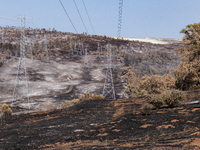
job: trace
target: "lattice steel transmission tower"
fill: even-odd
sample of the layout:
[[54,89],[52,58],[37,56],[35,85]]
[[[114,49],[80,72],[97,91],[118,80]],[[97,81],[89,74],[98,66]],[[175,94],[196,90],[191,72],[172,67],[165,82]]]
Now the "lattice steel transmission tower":
[[74,45],[74,50],[73,48],[74,52],[76,52],[76,49],[77,45],[75,40]]
[[85,51],[84,64],[85,67],[88,67],[88,58],[87,54],[88,48],[87,47],[89,46],[85,46]]
[[98,41],[97,50],[96,57],[102,58],[101,57],[101,52],[99,44],[99,43]]
[[78,47],[77,51],[78,49],[77,56],[78,54],[83,55],[83,44],[79,39],[78,41]]
[[69,55],[73,55],[73,53],[72,42],[70,38],[70,48]]
[[78,54],[82,55],[81,44],[79,39],[78,42],[76,43],[78,43],[76,48],[77,52],[77,55],[80,55]]
[[[119,4],[118,17],[118,24],[117,37],[120,38],[121,36],[121,32],[122,20],[122,16],[123,4],[123,0],[119,0]],[[116,53],[120,52],[118,51],[119,49],[119,46],[118,44],[117,51]],[[115,56],[115,53],[114,55],[115,51],[113,51],[113,56]]]
[[4,32],[2,32],[1,43],[4,43]]
[[107,98],[111,98],[115,100],[116,99],[115,97],[115,93],[113,80],[112,71],[112,61],[111,56],[112,54],[111,49],[111,45],[109,44],[107,44],[107,66],[106,75],[103,91],[103,95],[106,99],[107,96]]
[[42,62],[50,63],[49,58],[47,46],[47,42],[46,35],[45,33],[44,38],[43,49],[41,59]]
[[80,55],[83,55],[84,53],[84,47],[83,49],[84,45],[83,47],[83,42],[81,42],[80,45]]
[[[17,73],[17,81],[15,85],[13,93],[12,103],[13,105],[14,100],[17,101],[18,97],[22,97],[19,99],[25,99],[25,97],[28,101],[29,108],[30,110],[29,99],[29,88],[28,83],[29,79],[28,76],[26,63],[25,48],[25,22],[26,18],[29,18],[30,20],[30,17],[26,17],[25,15],[20,15],[22,16],[16,18],[20,19],[19,18],[21,19],[21,27],[20,44],[20,55],[18,68]],[[25,84],[25,89],[22,88],[23,84]],[[23,96],[24,94],[24,98]]]
[[27,53],[27,57],[33,60],[32,46],[32,41],[31,43],[30,37],[28,40],[29,44]]
[[123,0],[119,0],[119,5],[118,18],[118,35],[116,36],[121,37],[121,31],[122,17],[123,4]]

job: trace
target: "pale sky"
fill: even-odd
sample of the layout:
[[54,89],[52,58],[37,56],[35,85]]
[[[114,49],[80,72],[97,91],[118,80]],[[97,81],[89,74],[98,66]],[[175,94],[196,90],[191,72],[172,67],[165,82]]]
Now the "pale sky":
[[[124,0],[123,4],[123,12],[121,36],[124,37],[130,37],[141,38],[148,37],[167,38],[182,39],[183,35],[179,33],[181,29],[185,28],[186,25],[200,22],[200,0]],[[52,29],[54,28],[59,31],[76,33],[64,11],[59,1],[60,0],[0,0],[0,26],[15,26],[20,27],[20,20],[15,18],[17,15],[24,14],[33,18],[34,25],[32,24],[32,20],[27,19],[26,27],[37,28],[41,28]],[[119,0],[84,0],[92,23],[96,34],[99,35],[104,35],[113,37],[117,37],[118,23],[118,14]],[[61,0],[75,27],[79,33],[86,32],[84,27],[79,16],[75,6],[73,0]],[[89,34],[94,34],[86,14],[82,0],[75,0],[83,19]]]

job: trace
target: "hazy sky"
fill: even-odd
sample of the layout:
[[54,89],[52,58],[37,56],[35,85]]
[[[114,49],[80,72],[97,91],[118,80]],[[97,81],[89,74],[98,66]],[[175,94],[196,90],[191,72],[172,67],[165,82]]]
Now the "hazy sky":
[[[169,38],[182,39],[183,35],[179,33],[181,29],[185,28],[186,25],[200,22],[200,0],[124,0],[122,26],[121,37],[131,37],[142,38],[146,37]],[[70,32],[76,33],[74,29],[66,15],[59,1],[60,0],[0,0],[0,26],[20,26],[20,19],[14,18],[18,15],[23,14],[33,18],[34,26],[31,19],[27,19],[26,27],[37,28],[41,28],[52,29],[54,28],[59,31]],[[117,36],[118,14],[119,0],[84,0],[91,20],[96,34],[98,35]],[[75,27],[79,33],[86,32],[84,27],[79,16],[75,6],[73,0],[61,0]],[[86,14],[82,0],[75,0],[87,28],[89,34],[94,34]]]

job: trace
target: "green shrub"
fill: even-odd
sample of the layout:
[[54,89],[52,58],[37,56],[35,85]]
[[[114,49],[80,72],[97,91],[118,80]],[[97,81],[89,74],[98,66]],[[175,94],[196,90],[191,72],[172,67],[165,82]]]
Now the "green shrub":
[[11,116],[12,115],[12,111],[10,107],[6,104],[5,103],[1,105],[1,111],[4,117]]

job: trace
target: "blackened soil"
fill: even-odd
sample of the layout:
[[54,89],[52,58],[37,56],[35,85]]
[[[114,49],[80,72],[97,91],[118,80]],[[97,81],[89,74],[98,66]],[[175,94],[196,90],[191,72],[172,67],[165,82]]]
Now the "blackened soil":
[[1,121],[0,128],[0,149],[79,149],[200,149],[200,109],[198,105],[191,105],[186,107],[182,106],[176,107],[171,109],[166,107],[165,108],[152,110],[149,115],[145,115],[141,110],[142,105],[146,102],[147,98],[144,97],[127,100],[118,101],[106,100],[91,100],[85,101],[66,109],[57,110],[37,113],[19,115],[5,118]]

